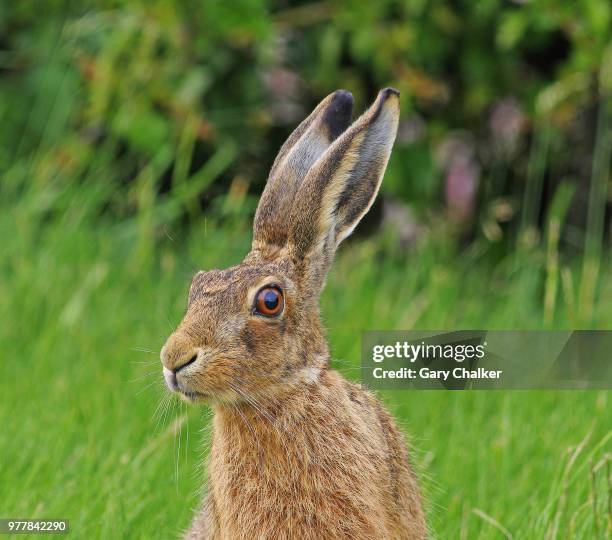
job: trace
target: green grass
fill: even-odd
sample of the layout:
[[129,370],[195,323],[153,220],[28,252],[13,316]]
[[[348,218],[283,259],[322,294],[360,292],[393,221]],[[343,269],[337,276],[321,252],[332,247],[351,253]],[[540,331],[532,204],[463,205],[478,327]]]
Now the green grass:
[[[0,255],[0,346],[3,353],[0,375],[0,458],[0,516],[69,518],[74,538],[172,538],[188,524],[198,499],[209,414],[204,410],[164,400],[158,351],[183,312],[191,274],[199,267],[227,266],[240,260],[250,240],[247,226],[221,229],[201,220],[180,240],[168,229],[143,253],[141,228],[88,218],[88,191],[77,194],[60,218],[33,219],[36,198],[24,196],[21,203],[0,213],[0,234],[5,243]],[[431,527],[438,538],[503,538],[502,527],[517,538],[590,538],[609,527],[609,453],[612,446],[612,408],[609,391],[471,392],[407,391],[383,393],[382,397],[409,434],[427,498]],[[384,237],[350,243],[342,249],[322,301],[336,367],[352,378],[358,373],[360,331],[365,329],[438,328],[542,328],[543,268],[538,253],[527,254],[519,266],[514,259],[491,266],[476,248],[458,257],[438,239],[433,238],[413,252],[395,256]],[[603,275],[593,325],[604,328],[612,323],[612,279]],[[571,311],[560,294],[554,325],[569,328]]]

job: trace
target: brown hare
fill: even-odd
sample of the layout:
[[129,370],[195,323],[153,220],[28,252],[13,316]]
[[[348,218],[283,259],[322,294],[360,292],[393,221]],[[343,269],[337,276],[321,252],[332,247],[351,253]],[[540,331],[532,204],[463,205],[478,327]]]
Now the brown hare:
[[228,269],[199,272],[193,279],[189,294],[187,313],[160,353],[167,386],[187,401],[209,403],[214,411],[212,444],[208,467],[209,481],[206,499],[187,533],[187,539],[382,539],[421,539],[427,535],[418,484],[409,464],[405,443],[392,418],[372,394],[330,368],[330,355],[319,313],[319,297],[335,251],[369,209],[379,188],[397,131],[399,112],[399,92],[389,88],[382,90],[371,107],[351,125],[353,95],[341,89],[326,97],[287,139],[275,161],[255,215],[252,249],[241,264]]

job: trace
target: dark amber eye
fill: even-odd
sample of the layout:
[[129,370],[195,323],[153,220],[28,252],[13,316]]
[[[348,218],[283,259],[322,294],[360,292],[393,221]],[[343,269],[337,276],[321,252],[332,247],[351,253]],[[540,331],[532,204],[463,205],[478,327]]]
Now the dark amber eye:
[[279,315],[283,309],[284,302],[281,290],[275,287],[263,287],[257,294],[255,300],[255,312],[259,314],[271,317]]

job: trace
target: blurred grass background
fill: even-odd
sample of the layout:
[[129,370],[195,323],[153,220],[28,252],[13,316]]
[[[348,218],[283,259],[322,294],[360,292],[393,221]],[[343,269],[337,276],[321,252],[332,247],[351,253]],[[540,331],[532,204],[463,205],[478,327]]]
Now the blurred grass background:
[[[69,518],[74,538],[172,538],[187,524],[198,499],[208,422],[207,412],[167,400],[160,377],[158,350],[183,313],[191,275],[198,269],[238,263],[250,245],[250,222],[273,157],[286,136],[320,99],[338,87],[351,90],[361,111],[383,86],[393,85],[402,91],[402,121],[379,201],[356,234],[341,250],[322,300],[335,366],[352,379],[358,376],[360,332],[367,329],[495,329],[610,328],[612,324],[612,273],[610,263],[610,159],[612,144],[612,8],[607,0],[516,2],[456,2],[428,1],[214,2],[36,1],[0,2],[0,351],[0,426],[0,516]],[[381,396],[409,433],[426,494],[433,538],[610,538],[612,528],[611,493],[612,410],[609,391],[564,392],[387,392]]]

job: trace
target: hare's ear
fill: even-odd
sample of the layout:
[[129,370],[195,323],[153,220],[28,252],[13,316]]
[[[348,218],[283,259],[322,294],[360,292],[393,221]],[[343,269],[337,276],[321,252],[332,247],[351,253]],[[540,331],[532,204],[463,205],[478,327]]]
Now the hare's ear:
[[257,250],[269,246],[283,247],[286,242],[290,213],[298,188],[309,170],[330,145],[350,125],[352,114],[353,98],[350,92],[338,90],[325,98],[315,109],[295,130],[281,148],[275,160],[256,212],[254,223],[253,250]]
[[288,242],[288,247],[295,261],[303,261],[303,268],[322,282],[335,250],[340,242],[349,235],[371,206],[378,191],[391,151],[397,130],[399,115],[399,92],[390,88],[380,91],[376,100],[370,108],[328,148],[308,172],[300,187],[292,209]]

